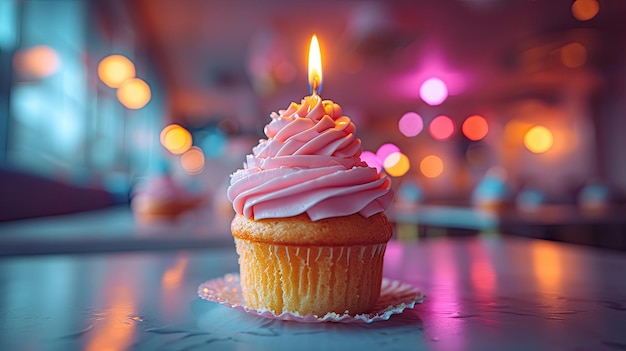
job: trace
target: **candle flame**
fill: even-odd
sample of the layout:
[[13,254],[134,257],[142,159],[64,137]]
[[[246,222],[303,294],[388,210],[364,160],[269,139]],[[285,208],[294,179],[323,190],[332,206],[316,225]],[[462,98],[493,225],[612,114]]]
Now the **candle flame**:
[[322,82],[322,68],[320,48],[318,40],[316,35],[313,35],[311,41],[309,50],[308,67],[308,74],[309,86],[311,90],[313,95],[317,95],[321,92]]

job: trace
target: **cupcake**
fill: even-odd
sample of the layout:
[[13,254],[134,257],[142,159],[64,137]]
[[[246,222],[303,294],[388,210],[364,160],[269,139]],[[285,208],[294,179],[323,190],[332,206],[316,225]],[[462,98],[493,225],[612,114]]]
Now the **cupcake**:
[[243,167],[231,175],[227,194],[236,213],[231,225],[231,229],[239,259],[242,294],[248,306],[260,310],[268,310],[277,315],[284,313],[323,316],[329,313],[356,315],[370,311],[380,295],[384,253],[392,234],[392,227],[384,212],[391,204],[393,197],[389,177],[366,164],[359,158],[362,151],[361,140],[355,137],[355,126],[349,117],[343,115],[339,105],[315,95],[304,97],[300,104],[294,102],[286,109],[270,114],[271,120],[264,129],[267,139],[262,139],[247,157]]
[[162,221],[174,221],[187,212],[201,207],[204,201],[202,196],[193,194],[180,185],[175,182],[170,175],[160,175],[149,178],[138,184],[132,195],[131,202],[131,209],[138,222],[147,224]]

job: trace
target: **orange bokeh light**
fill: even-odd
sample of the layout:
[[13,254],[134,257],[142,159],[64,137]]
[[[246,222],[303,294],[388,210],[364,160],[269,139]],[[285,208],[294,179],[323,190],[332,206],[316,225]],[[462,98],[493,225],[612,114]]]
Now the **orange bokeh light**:
[[505,124],[504,131],[504,137],[506,145],[513,147],[518,147],[522,142],[525,134],[532,126],[532,125],[523,121],[515,119],[512,119]]
[[160,136],[160,140],[162,145],[169,151],[174,154],[182,154],[191,148],[192,144],[192,137],[190,132],[181,126],[177,124],[172,124],[167,126],[161,131]]
[[534,126],[525,133],[524,138],[524,144],[527,149],[532,152],[537,154],[546,152],[551,149],[554,143],[554,138],[552,132],[547,128],[543,126]]
[[199,174],[204,169],[205,163],[205,159],[203,151],[197,146],[192,146],[190,149],[183,153],[180,160],[182,168],[189,174]]
[[60,59],[55,50],[48,46],[41,45],[18,51],[13,58],[13,63],[17,72],[25,76],[32,78],[45,78],[55,73],[60,68]]
[[410,162],[407,156],[400,152],[395,152],[386,157],[383,165],[387,173],[391,176],[395,177],[399,177],[407,173],[410,168]]
[[130,78],[123,82],[121,86],[118,87],[117,94],[118,100],[126,107],[130,109],[139,109],[144,107],[151,99],[151,92],[150,88],[146,82],[138,78]]
[[127,79],[135,77],[135,66],[129,59],[121,55],[110,55],[101,60],[98,66],[98,75],[104,84],[112,88],[117,88]]
[[569,68],[576,68],[581,66],[585,64],[587,60],[587,51],[585,47],[581,43],[575,42],[566,45],[560,49],[560,54],[561,60],[564,65]]
[[483,139],[487,134],[489,129],[488,124],[485,118],[479,115],[472,115],[463,122],[462,129],[463,134],[470,140],[477,141]]
[[598,14],[600,7],[598,0],[577,0],[572,4],[571,9],[572,14],[578,21],[585,21],[589,20],[593,18]]
[[428,178],[434,178],[438,177],[442,174],[444,169],[444,165],[442,159],[435,155],[429,155],[424,158],[420,163],[420,170],[422,174]]

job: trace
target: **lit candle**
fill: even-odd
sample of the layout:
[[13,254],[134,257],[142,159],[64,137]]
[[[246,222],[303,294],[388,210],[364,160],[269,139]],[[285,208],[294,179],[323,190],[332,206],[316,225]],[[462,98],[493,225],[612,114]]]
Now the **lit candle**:
[[321,94],[322,82],[322,69],[321,56],[319,44],[318,40],[316,35],[313,35],[311,41],[309,50],[308,67],[308,77],[310,92],[313,96]]

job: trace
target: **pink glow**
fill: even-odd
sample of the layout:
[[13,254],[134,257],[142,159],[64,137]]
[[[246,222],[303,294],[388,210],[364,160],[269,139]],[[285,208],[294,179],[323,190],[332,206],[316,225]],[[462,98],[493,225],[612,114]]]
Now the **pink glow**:
[[467,90],[468,80],[473,75],[468,72],[461,71],[456,68],[451,67],[443,55],[441,48],[432,45],[429,47],[425,48],[425,54],[420,57],[415,67],[409,71],[392,79],[390,89],[395,92],[398,96],[411,99],[419,97],[418,92],[420,84],[430,78],[437,77],[446,83],[448,92],[448,96],[455,96],[460,94]]
[[448,95],[448,89],[444,81],[438,78],[434,77],[428,79],[422,83],[419,93],[421,98],[428,104],[432,106],[436,106],[441,104],[447,99]]
[[423,129],[424,124],[421,116],[414,112],[406,112],[400,119],[398,125],[400,132],[404,135],[408,137],[413,137],[419,134]]
[[382,169],[382,162],[373,152],[367,151],[363,151],[360,156],[361,160],[367,163],[369,167],[376,168],[379,174]]
[[380,146],[376,153],[376,155],[381,162],[385,160],[387,157],[393,153],[400,152],[400,151],[399,147],[395,145],[390,143],[387,143]]

